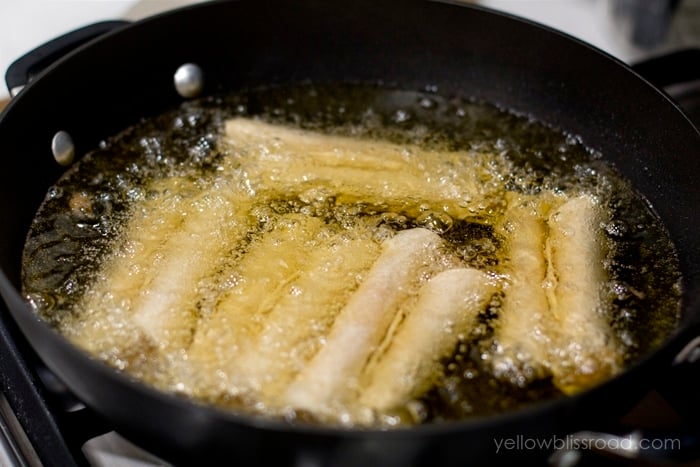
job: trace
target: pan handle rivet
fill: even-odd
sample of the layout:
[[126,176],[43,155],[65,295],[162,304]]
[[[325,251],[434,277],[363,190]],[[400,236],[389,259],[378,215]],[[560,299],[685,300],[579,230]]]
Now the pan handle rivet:
[[175,88],[179,95],[185,98],[192,98],[197,96],[202,92],[204,85],[204,79],[202,70],[198,65],[191,63],[187,63],[180,66],[175,72],[174,79]]
[[55,159],[61,166],[69,166],[73,161],[75,153],[74,143],[70,135],[64,131],[58,131],[53,137],[51,144],[51,149]]

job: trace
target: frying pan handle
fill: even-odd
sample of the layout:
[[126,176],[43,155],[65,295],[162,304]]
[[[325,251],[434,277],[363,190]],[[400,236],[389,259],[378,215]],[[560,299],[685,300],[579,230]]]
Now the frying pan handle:
[[631,68],[637,73],[657,87],[661,88],[676,84],[700,80],[700,49],[689,48],[680,50],[675,52],[655,57],[632,65]]
[[5,76],[6,84],[11,96],[15,97],[34,77],[53,63],[73,50],[90,41],[111,31],[129,25],[128,21],[115,20],[95,23],[78,29],[56,38],[38,47],[16,60],[9,66]]

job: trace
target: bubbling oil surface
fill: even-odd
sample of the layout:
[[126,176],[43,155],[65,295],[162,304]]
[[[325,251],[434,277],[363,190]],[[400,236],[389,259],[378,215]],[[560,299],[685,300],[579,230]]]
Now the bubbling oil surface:
[[[680,275],[675,248],[647,203],[598,153],[586,147],[579,138],[492,106],[457,98],[445,98],[432,91],[414,92],[363,85],[301,86],[251,89],[228,95],[187,102],[178,108],[139,123],[104,143],[68,170],[49,191],[32,224],[25,247],[22,275],[25,295],[40,316],[70,337],[81,321],[83,310],[77,305],[102,273],[101,266],[119,244],[134,207],[159,195],[147,189],[157,180],[178,177],[191,187],[209,187],[229,156],[219,143],[226,119],[242,116],[336,135],[371,138],[441,150],[489,153],[508,163],[509,170],[499,174],[505,189],[526,193],[584,191],[602,198],[611,213],[604,230],[609,249],[605,266],[610,279],[604,286],[611,303],[607,315],[614,334],[624,348],[624,362],[628,365],[658,346],[677,324],[680,307]],[[444,362],[445,373],[428,393],[404,407],[399,415],[413,423],[460,419],[503,412],[546,399],[564,397],[549,379],[495,378],[488,365],[494,351],[489,345],[502,299],[497,294],[470,334],[463,337],[452,356]],[[443,212],[429,211],[413,216],[362,204],[337,206],[330,201],[291,196],[274,198],[252,210],[252,229],[244,233],[242,247],[226,253],[230,263],[245,255],[247,246],[284,216],[300,214],[318,217],[331,232],[360,222],[369,227],[377,242],[391,232],[422,226],[441,234],[457,257],[471,267],[484,270],[495,269],[502,260],[502,240],[487,219],[454,219]],[[173,379],[159,367],[142,359],[107,352],[99,356],[115,366],[166,391],[183,392],[188,383]],[[199,400],[247,412],[260,412],[239,398],[215,397],[208,393]],[[217,291],[236,282],[233,276],[198,285],[206,292],[199,306],[216,300]],[[304,413],[291,416],[304,419]]]

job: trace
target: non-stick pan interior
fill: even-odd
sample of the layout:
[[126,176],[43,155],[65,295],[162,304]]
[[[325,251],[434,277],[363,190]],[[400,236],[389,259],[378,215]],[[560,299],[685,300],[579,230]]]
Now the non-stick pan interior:
[[[700,284],[700,247],[695,210],[700,204],[700,187],[692,182],[700,167],[698,132],[665,97],[618,62],[578,42],[534,25],[477,8],[425,1],[293,2],[279,1],[216,2],[153,18],[113,33],[71,54],[32,83],[11,103],[0,121],[0,148],[6,168],[0,172],[2,223],[0,234],[2,272],[10,279],[2,282],[2,292],[15,316],[28,314],[18,295],[22,246],[32,218],[47,190],[63,171],[51,157],[50,140],[61,129],[72,134],[78,156],[143,117],[156,114],[182,101],[172,86],[173,73],[182,63],[195,62],[204,69],[207,94],[261,84],[296,82],[379,82],[410,90],[436,88],[439,94],[471,97],[508,108],[574,133],[616,166],[649,201],[664,222],[679,250],[689,298],[697,294]],[[38,342],[47,330],[24,316],[22,326],[41,355],[64,377],[80,374],[71,359],[53,355],[51,344]],[[204,443],[205,433],[183,438],[182,443]],[[685,324],[698,320],[696,307],[685,315]],[[111,415],[128,421],[128,416],[112,408]],[[202,414],[190,412],[182,418],[189,422]],[[78,383],[77,393],[88,394],[90,389]],[[182,426],[184,420],[178,418],[171,426]],[[97,395],[87,397],[99,405]]]

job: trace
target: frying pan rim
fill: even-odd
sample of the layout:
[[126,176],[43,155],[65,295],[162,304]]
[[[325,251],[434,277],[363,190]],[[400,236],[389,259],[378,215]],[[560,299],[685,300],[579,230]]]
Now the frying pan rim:
[[[539,414],[573,405],[590,394],[603,392],[613,384],[618,384],[626,378],[632,378],[632,374],[650,366],[649,362],[658,360],[689,341],[680,342],[681,338],[692,332],[689,327],[680,327],[665,339],[663,344],[608,381],[577,395],[554,400],[536,402],[524,408],[504,413],[451,422],[443,422],[389,430],[373,429],[350,429],[325,426],[320,427],[301,425],[292,425],[287,422],[235,413],[210,405],[206,405],[156,389],[130,377],[91,356],[73,344],[43,320],[38,320],[41,327],[51,332],[62,342],[61,346],[68,346],[73,350],[81,353],[83,359],[89,360],[103,370],[108,370],[115,379],[139,392],[150,393],[149,397],[165,398],[175,405],[184,403],[186,407],[202,410],[226,421],[258,429],[274,431],[290,431],[342,437],[367,436],[402,437],[408,435],[441,434],[447,432],[466,431],[491,426],[496,427],[512,421],[529,419]],[[589,49],[622,67],[643,81],[678,110],[698,134],[698,130],[673,100],[661,90],[655,87],[623,62],[594,46],[548,26],[510,14],[477,5],[460,3],[448,0],[427,0],[431,2],[483,11],[554,33]],[[65,59],[89,47],[93,47],[107,37],[128,32],[132,27],[146,25],[163,17],[182,14],[187,10],[208,7],[222,1],[214,1],[173,9],[144,19],[110,32],[76,49],[43,71],[14,98],[0,115],[0,125],[16,105],[21,105],[23,98],[43,76],[62,64]],[[14,319],[16,319],[14,310],[10,303],[14,298],[23,301],[20,293],[11,284],[4,271],[0,269],[0,280],[10,285],[10,292],[17,297],[7,297],[3,286],[2,294]],[[29,306],[25,303],[23,313],[34,315]],[[683,304],[684,310],[691,305]]]

